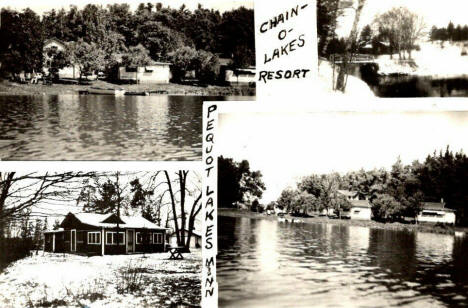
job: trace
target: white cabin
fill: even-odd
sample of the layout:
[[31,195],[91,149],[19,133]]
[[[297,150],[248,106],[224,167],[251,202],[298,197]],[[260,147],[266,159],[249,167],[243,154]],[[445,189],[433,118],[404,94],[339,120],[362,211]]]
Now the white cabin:
[[351,203],[351,207],[349,213],[350,218],[356,220],[371,220],[372,215],[371,204],[367,201],[369,200],[350,200]]
[[[44,58],[45,66],[48,67],[48,61],[52,61],[52,59],[48,57],[45,51],[48,49],[56,49],[57,51],[66,52],[66,44],[57,39],[47,39],[44,43]],[[80,76],[80,69],[78,65],[69,65],[59,70],[58,75],[58,79],[78,79]],[[45,75],[48,75],[49,73],[47,68],[43,68]]]
[[134,67],[127,67],[123,66],[119,67],[118,79],[122,81],[131,81],[138,84],[143,83],[165,84],[169,83],[171,76],[170,67],[171,63],[157,62],[153,64],[148,66]]
[[417,222],[430,223],[438,223],[451,224],[455,224],[456,218],[455,210],[447,208],[445,208],[445,204],[442,200],[441,202],[423,202],[423,209],[417,217]]
[[233,70],[229,69],[225,71],[225,80],[227,83],[232,85],[237,84],[246,84],[255,83],[256,79],[256,72],[255,68],[251,67],[250,68],[240,69],[235,69]]

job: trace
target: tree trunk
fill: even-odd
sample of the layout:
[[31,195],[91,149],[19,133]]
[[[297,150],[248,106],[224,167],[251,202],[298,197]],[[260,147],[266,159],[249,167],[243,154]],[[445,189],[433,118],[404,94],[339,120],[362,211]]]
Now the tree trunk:
[[344,55],[338,76],[337,83],[337,90],[344,92],[346,87],[345,80],[345,75],[347,74],[348,64],[351,59],[352,51],[354,45],[357,39],[358,26],[362,10],[365,4],[366,0],[358,0],[358,5],[355,16],[351,32],[349,37],[347,41],[345,55]]
[[6,200],[7,199],[10,188],[13,183],[14,175],[15,177],[15,172],[3,173],[0,172],[0,181],[2,185],[0,187],[1,191],[0,192],[0,240],[4,239],[4,230],[7,220],[7,215],[8,214],[4,213]]
[[325,55],[327,51],[329,43],[331,42],[332,37],[333,37],[336,30],[339,7],[339,0],[336,0],[332,9],[333,13],[334,12],[332,24],[331,23],[330,27],[327,32],[328,32],[325,38],[325,41],[322,47],[322,54]]
[[186,220],[185,207],[185,199],[186,179],[188,171],[186,171],[180,170],[178,173],[179,177],[179,181],[181,198],[180,200],[181,206],[181,228],[182,232],[181,237],[181,242],[183,246],[186,246],[185,237]]
[[177,218],[177,214],[175,200],[174,194],[172,188],[172,186],[169,175],[167,171],[164,171],[166,178],[168,186],[169,193],[171,198],[171,202],[173,214],[174,223],[176,236],[177,240],[177,244],[178,246],[182,246],[180,237],[180,233]]
[[187,241],[185,246],[185,250],[190,253],[190,243],[193,232],[196,216],[197,216],[201,209],[201,204],[196,210],[197,205],[202,197],[201,193],[194,202],[191,211],[189,218],[188,232]]

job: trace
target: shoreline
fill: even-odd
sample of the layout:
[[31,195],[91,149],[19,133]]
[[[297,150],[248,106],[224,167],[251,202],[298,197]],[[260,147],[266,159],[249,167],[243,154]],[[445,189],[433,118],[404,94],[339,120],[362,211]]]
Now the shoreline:
[[79,91],[86,91],[91,87],[114,88],[122,88],[128,92],[163,91],[165,94],[150,94],[153,95],[170,95],[175,96],[179,95],[190,96],[256,96],[256,89],[245,86],[209,86],[205,87],[177,84],[172,83],[166,84],[115,84],[100,80],[94,82],[90,85],[52,84],[54,85],[32,84],[21,84],[4,80],[0,82],[0,95],[79,95]]
[[[455,231],[465,232],[465,236],[468,232],[468,228],[448,226],[443,227],[430,224],[413,224],[391,223],[384,223],[371,220],[369,221],[364,220],[336,219],[332,219],[324,217],[315,217],[309,218],[297,217],[302,220],[304,224],[329,224],[347,226],[354,226],[397,231],[419,232],[440,234],[451,235],[455,235]],[[237,218],[241,217],[255,219],[262,219],[266,220],[277,221],[277,215],[269,215],[252,212],[245,210],[240,210],[228,208],[218,208],[218,216],[231,217]]]

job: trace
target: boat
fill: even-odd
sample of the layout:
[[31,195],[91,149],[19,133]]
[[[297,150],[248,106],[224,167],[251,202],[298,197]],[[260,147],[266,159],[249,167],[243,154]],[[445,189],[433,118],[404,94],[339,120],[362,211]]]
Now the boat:
[[144,91],[140,92],[125,92],[125,95],[128,96],[149,96],[150,94],[151,93],[147,91]]
[[121,88],[117,89],[113,88],[108,88],[90,87],[88,91],[89,94],[108,95],[113,95],[118,96],[125,95],[125,90]]
[[285,218],[283,213],[278,213],[278,222],[285,222],[287,221],[286,218]]

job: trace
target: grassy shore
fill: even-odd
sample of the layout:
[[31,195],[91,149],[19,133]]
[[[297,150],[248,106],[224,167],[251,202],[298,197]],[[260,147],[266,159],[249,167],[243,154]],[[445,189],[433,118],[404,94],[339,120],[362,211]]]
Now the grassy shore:
[[[305,224],[315,224],[319,223],[324,224],[329,224],[366,227],[378,229],[396,230],[418,232],[422,232],[444,234],[449,234],[453,235],[456,231],[463,231],[468,234],[468,228],[445,226],[426,224],[413,224],[391,223],[383,223],[375,221],[355,220],[332,219],[325,217],[314,217],[310,218],[300,218]],[[277,220],[277,216],[257,213],[245,210],[241,210],[225,208],[218,208],[218,216],[235,217],[243,217],[255,219]]]
[[[107,88],[122,88],[129,92],[164,91],[169,95],[213,96],[255,96],[255,88],[231,86],[209,86],[205,87],[176,84],[172,83],[156,85],[146,84],[127,84],[123,85],[106,82],[106,81],[99,80],[94,82],[92,86]],[[90,85],[80,85],[58,84],[49,85],[37,84],[23,84],[7,81],[0,81],[0,95],[45,95],[76,94],[80,91],[84,91],[89,89]]]

